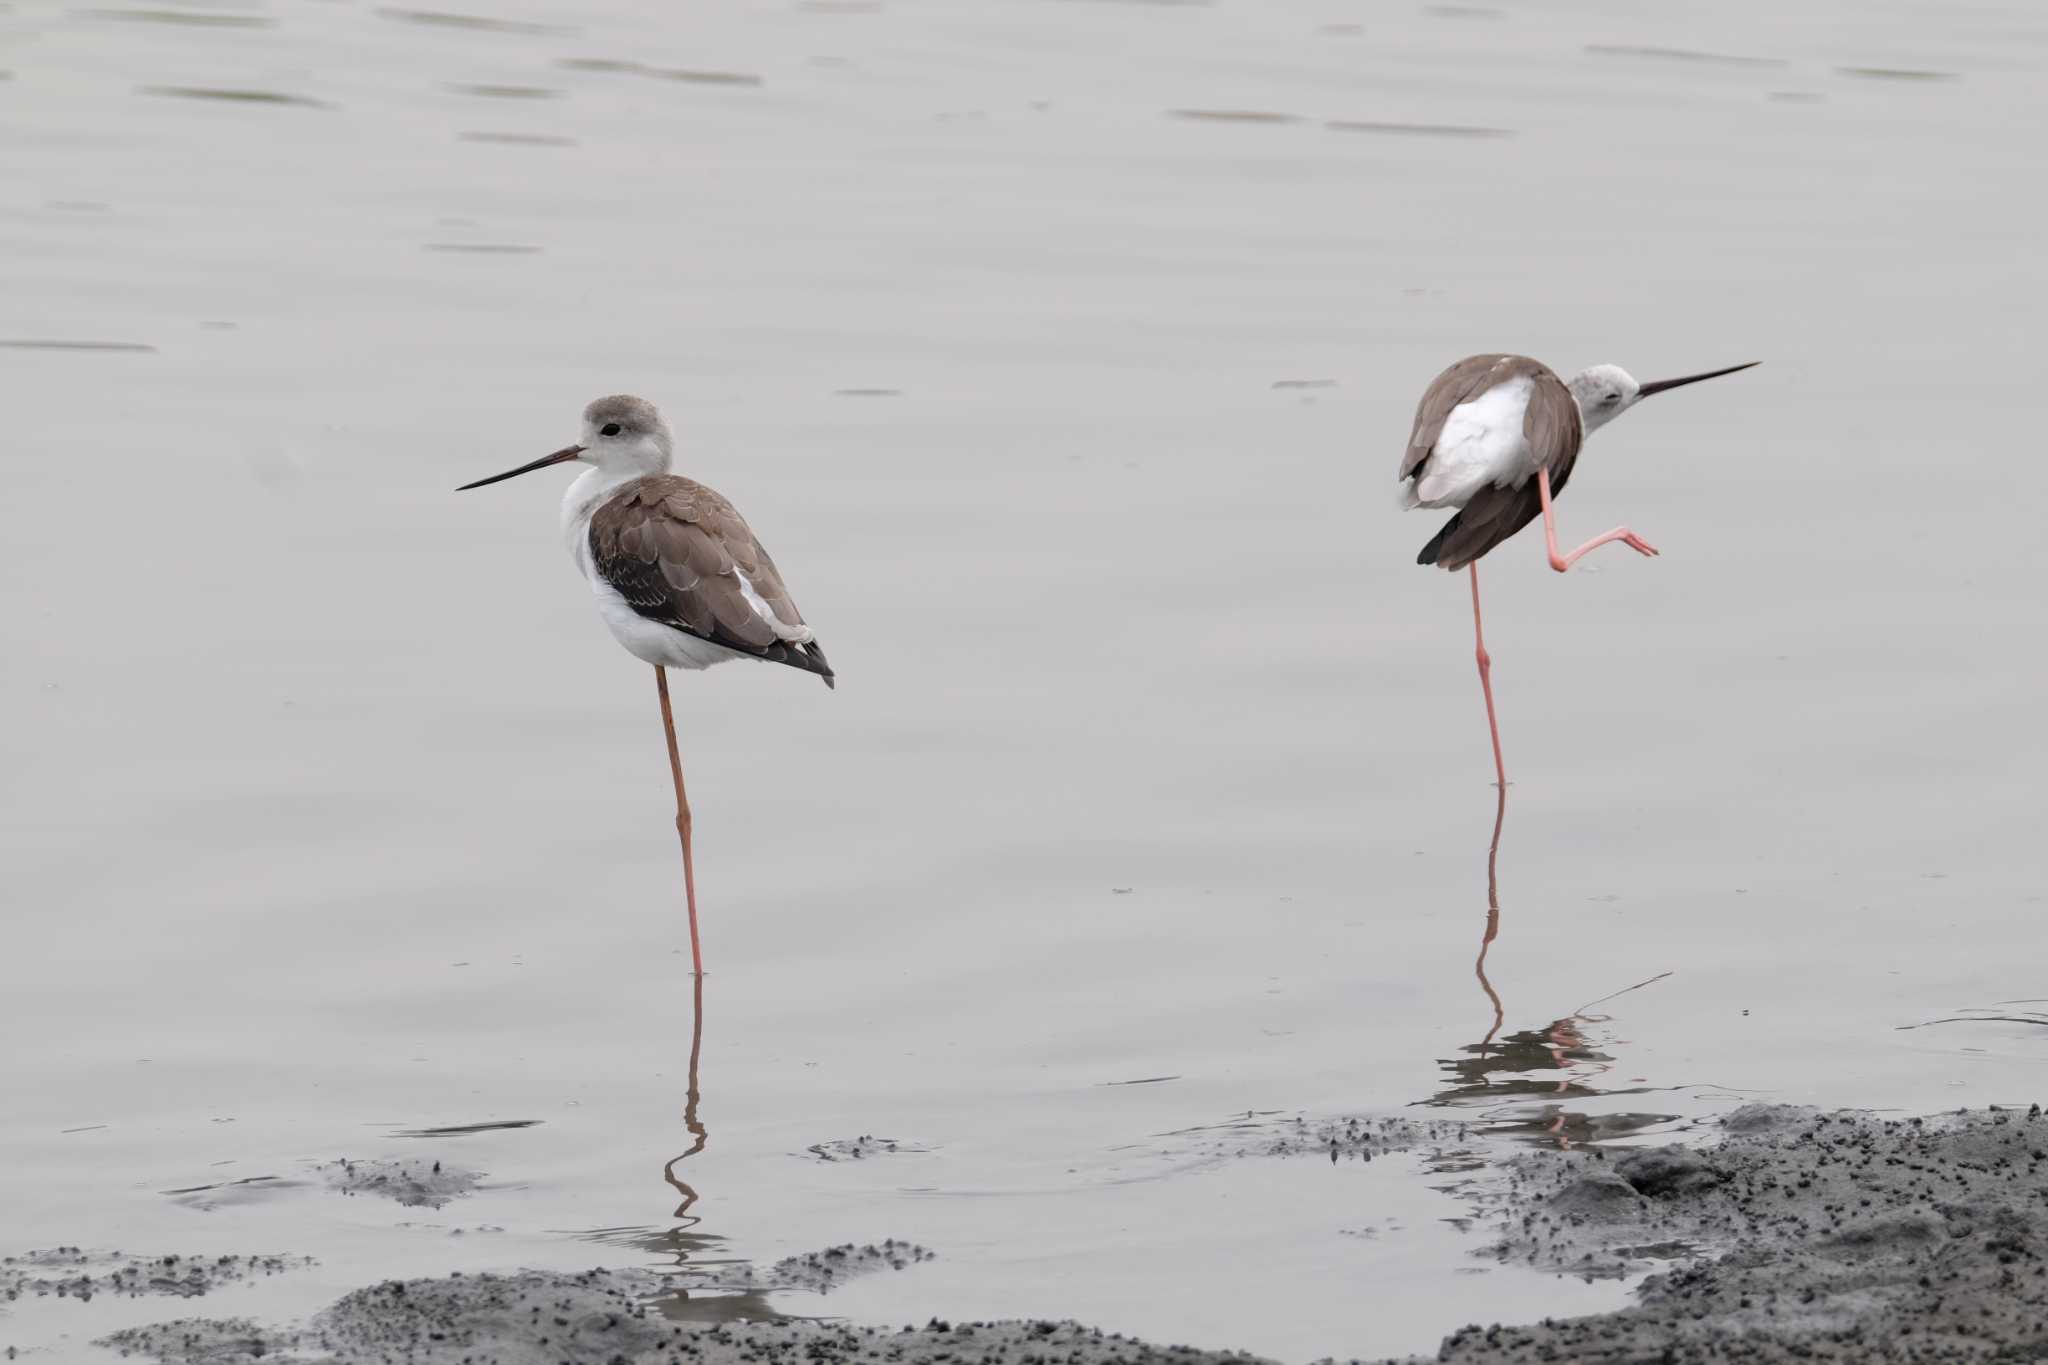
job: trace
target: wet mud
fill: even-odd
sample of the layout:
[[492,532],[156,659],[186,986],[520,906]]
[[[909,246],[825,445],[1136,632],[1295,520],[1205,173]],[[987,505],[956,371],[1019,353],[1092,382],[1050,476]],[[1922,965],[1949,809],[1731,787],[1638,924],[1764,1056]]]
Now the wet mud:
[[916,1245],[891,1239],[879,1244],[860,1246],[849,1244],[783,1259],[762,1272],[749,1265],[725,1267],[708,1278],[712,1287],[763,1291],[793,1289],[825,1294],[848,1281],[885,1270],[900,1270],[933,1258],[933,1252]]
[[924,1144],[868,1135],[863,1135],[855,1138],[830,1140],[813,1144],[804,1150],[807,1154],[821,1161],[829,1162],[866,1159],[877,1156],[909,1153],[918,1154],[930,1152],[933,1148]]
[[530,1273],[384,1284],[346,1296],[304,1329],[274,1333],[245,1320],[190,1320],[116,1333],[102,1343],[122,1352],[175,1365],[310,1365],[344,1361],[396,1365],[455,1365],[486,1360],[498,1365],[561,1365],[566,1362],[644,1365],[789,1362],[807,1365],[918,1365],[967,1360],[992,1365],[1060,1360],[1077,1365],[1203,1365],[1207,1362],[1253,1365],[1255,1356],[1153,1345],[1065,1322],[928,1323],[898,1330],[809,1322],[750,1323],[699,1328],[671,1324],[645,1303],[661,1287],[660,1278],[646,1272],[597,1270],[577,1275]]
[[1218,1122],[1159,1135],[1175,1141],[1168,1154],[1228,1158],[1321,1156],[1333,1163],[1346,1160],[1365,1161],[1398,1152],[1423,1151],[1435,1157],[1467,1156],[1475,1133],[1471,1126],[1457,1121],[1407,1119],[1402,1117],[1286,1117],[1253,1111]]
[[[335,1193],[387,1198],[403,1206],[437,1209],[478,1189],[485,1173],[432,1158],[379,1159],[368,1160],[343,1158],[311,1166],[318,1184]],[[266,1202],[292,1192],[314,1187],[317,1182],[290,1176],[268,1174],[208,1184],[169,1189],[162,1192],[186,1207],[207,1211]],[[430,1130],[399,1136],[439,1136]]]
[[139,1256],[118,1252],[98,1252],[67,1246],[33,1251],[0,1259],[0,1301],[12,1301],[28,1296],[53,1296],[88,1301],[101,1295],[198,1297],[227,1285],[237,1284],[311,1265],[312,1258],[286,1255]]
[[[781,1321],[753,1322],[731,1329],[676,1322],[701,1291],[746,1291],[750,1302],[763,1291],[796,1290],[824,1294],[853,1279],[934,1259],[931,1250],[889,1239],[879,1244],[838,1246],[782,1260],[764,1270],[735,1265],[704,1276],[681,1277],[634,1269],[563,1273],[534,1271],[387,1281],[348,1294],[301,1326],[267,1327],[247,1318],[191,1318],[121,1330],[99,1343],[126,1355],[191,1365],[230,1365],[259,1360],[284,1362],[377,1361],[434,1363],[483,1360],[506,1362],[616,1361],[639,1362],[792,1354],[808,1359],[902,1358],[891,1333],[841,1331],[820,1336],[809,1324]],[[928,1338],[951,1340],[954,1332],[925,1329]],[[944,1353],[938,1346],[911,1359]]]
[[1521,1326],[1472,1326],[1448,1337],[1436,1359],[1454,1362],[1788,1360],[1947,1361],[2039,1359],[2048,1354],[2048,1122],[2039,1109],[1972,1112],[1934,1118],[1889,1119],[1778,1106],[1750,1106],[1729,1114],[1714,1147],[1531,1154],[1515,1161],[1495,1257],[1576,1274],[1619,1276],[1658,1262],[1683,1261],[1646,1278],[1632,1307],[1614,1313]]
[[475,1191],[484,1173],[440,1161],[422,1158],[393,1160],[337,1160],[317,1168],[330,1188],[345,1194],[385,1197],[407,1207],[440,1208],[457,1198]]
[[[1544,1151],[1516,1156],[1483,1202],[1495,1235],[1481,1255],[1579,1277],[1623,1276],[1654,1266],[1627,1309],[1523,1326],[1473,1325],[1448,1336],[1433,1360],[1495,1364],[1544,1361],[1981,1361],[2042,1358],[2048,1351],[2048,1121],[2038,1107],[1905,1119],[1753,1105],[1728,1115],[1713,1146]],[[680,1286],[677,1278],[634,1269],[570,1274],[531,1272],[386,1282],[348,1295],[302,1326],[274,1330],[246,1320],[189,1319],[115,1333],[102,1344],[173,1365],[239,1365],[243,1362],[561,1362],[885,1361],[1252,1362],[1252,1355],[1148,1344],[1068,1323],[929,1324],[893,1330],[790,1321],[689,1326],[664,1309]],[[1452,1126],[1394,1120],[1257,1123],[1255,1134],[1226,1129],[1210,1139],[1245,1155],[1356,1157],[1449,1139]],[[760,1270],[729,1270],[695,1288],[827,1290],[857,1275],[913,1266],[932,1254],[907,1242],[833,1248]],[[54,1252],[37,1274],[84,1273]]]

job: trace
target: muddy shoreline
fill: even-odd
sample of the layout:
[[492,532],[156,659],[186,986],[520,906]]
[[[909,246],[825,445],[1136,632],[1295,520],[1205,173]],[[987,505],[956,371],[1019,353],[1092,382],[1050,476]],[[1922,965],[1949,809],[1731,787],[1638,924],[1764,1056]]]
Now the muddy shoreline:
[[[1478,1198],[1492,1234],[1478,1255],[1575,1276],[1625,1276],[1653,1268],[1627,1308],[1531,1325],[1473,1324],[1449,1335],[1434,1359],[1454,1362],[1777,1360],[1950,1361],[2038,1358],[2048,1350],[2048,1121],[2038,1107],[1902,1119],[1753,1105],[1725,1117],[1718,1140],[1705,1146],[1532,1152],[1510,1160]],[[388,1281],[353,1292],[304,1323],[274,1328],[245,1320],[191,1317],[114,1333],[101,1344],[168,1365],[241,1365],[245,1362],[503,1362],[508,1365],[560,1362],[921,1361],[1252,1362],[1250,1354],[1139,1342],[1069,1322],[944,1323],[889,1329],[789,1321],[706,1324],[673,1319],[675,1280],[646,1271],[597,1269],[580,1274],[533,1272]],[[904,1270],[931,1256],[925,1249],[889,1242],[798,1257],[748,1281],[749,1288],[816,1287],[819,1277]],[[1403,1146],[1400,1120],[1333,1123],[1246,1155],[1284,1157]],[[33,1258],[15,1258],[9,1296],[32,1289]],[[1443,1140],[1444,1124],[1415,1124],[1414,1143]],[[76,1262],[60,1256],[46,1268],[78,1275]]]

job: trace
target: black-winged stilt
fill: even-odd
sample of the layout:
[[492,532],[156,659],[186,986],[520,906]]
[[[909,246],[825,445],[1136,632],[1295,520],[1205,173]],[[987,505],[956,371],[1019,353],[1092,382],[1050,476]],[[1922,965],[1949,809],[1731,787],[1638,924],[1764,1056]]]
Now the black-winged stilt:
[[1558,546],[1552,498],[1565,488],[1585,438],[1647,396],[1753,367],[1757,362],[1641,385],[1617,365],[1597,365],[1565,382],[1541,362],[1519,355],[1483,354],[1464,358],[1441,373],[1423,394],[1398,474],[1406,507],[1459,509],[1418,554],[1418,564],[1470,569],[1477,658],[1499,783],[1506,780],[1480,614],[1476,561],[1542,514],[1549,565],[1560,574],[1596,547],[1619,540],[1647,557],[1659,551],[1625,526],[1617,527],[1564,554]]
[[569,487],[562,503],[562,523],[570,552],[595,594],[600,614],[618,642],[654,669],[677,803],[676,825],[681,841],[694,971],[702,975],[690,818],[665,671],[669,667],[699,670],[730,659],[748,658],[785,664],[818,674],[832,688],[835,676],[810,627],[804,622],[765,548],[730,502],[703,484],[671,473],[672,433],[653,404],[637,397],[617,395],[594,400],[585,408],[580,442],[509,471],[464,485],[457,492],[477,488],[551,465],[574,461],[590,466]]

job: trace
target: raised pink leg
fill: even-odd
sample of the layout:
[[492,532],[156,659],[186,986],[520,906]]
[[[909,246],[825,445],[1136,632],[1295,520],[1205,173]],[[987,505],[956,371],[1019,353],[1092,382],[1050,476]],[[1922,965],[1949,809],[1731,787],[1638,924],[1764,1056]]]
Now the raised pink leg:
[[1504,790],[1507,784],[1497,723],[1494,700],[1490,684],[1490,658],[1483,641],[1476,562],[1469,566],[1475,623],[1476,658],[1484,695],[1499,786]]
[[1568,554],[1562,554],[1558,546],[1550,485],[1547,470],[1539,469],[1537,473],[1538,484],[1545,525],[1546,544],[1550,566],[1559,573],[1565,572],[1580,558],[1603,544],[1619,540],[1646,556],[1657,556],[1659,551],[1627,527],[1618,527],[1588,541]]

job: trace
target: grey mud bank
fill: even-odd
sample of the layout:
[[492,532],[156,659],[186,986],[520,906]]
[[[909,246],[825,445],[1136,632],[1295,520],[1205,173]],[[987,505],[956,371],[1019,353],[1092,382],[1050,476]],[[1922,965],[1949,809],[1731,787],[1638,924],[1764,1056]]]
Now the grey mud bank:
[[[1901,1120],[1758,1105],[1731,1113],[1712,1147],[1530,1153],[1515,1160],[1489,1201],[1497,1238],[1483,1254],[1574,1275],[1620,1276],[1657,1264],[1630,1307],[1608,1314],[1522,1326],[1470,1326],[1447,1337],[1435,1359],[1454,1362],[1811,1361],[1935,1362],[2048,1358],[2048,1121],[2037,1108]],[[648,1272],[596,1270],[580,1275],[530,1273],[389,1282],[350,1294],[300,1328],[272,1329],[237,1320],[189,1319],[115,1334],[105,1344],[176,1365],[238,1365],[252,1361],[555,1364],[559,1362],[792,1362],[1112,1365],[1116,1362],[1253,1362],[1251,1355],[1144,1344],[1070,1323],[931,1324],[892,1331],[789,1321],[705,1326],[671,1321],[661,1307],[674,1282]],[[900,1245],[874,1250],[878,1268],[902,1268],[921,1254]],[[1274,1155],[1341,1150],[1317,1136]]]

